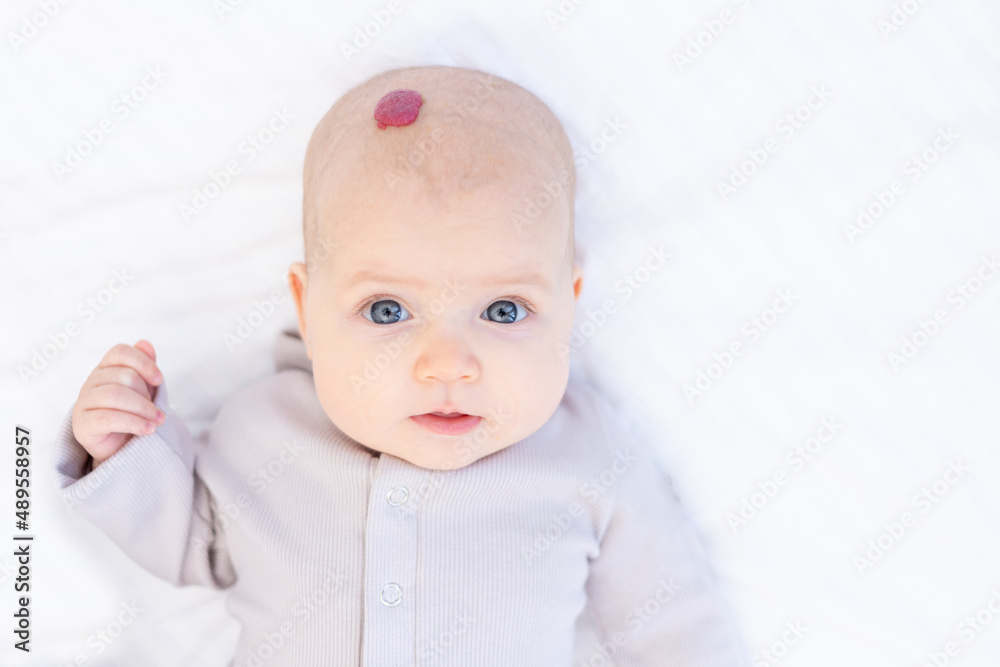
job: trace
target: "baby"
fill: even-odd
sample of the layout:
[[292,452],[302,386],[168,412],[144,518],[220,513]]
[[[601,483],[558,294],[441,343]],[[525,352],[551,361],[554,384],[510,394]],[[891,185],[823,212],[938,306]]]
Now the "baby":
[[[276,373],[235,393],[197,441],[168,406],[167,389],[150,342],[114,346],[87,379],[57,441],[55,463],[62,496],[148,571],[179,586],[196,584],[230,589],[226,606],[243,626],[233,666],[520,666],[745,665],[743,647],[700,544],[668,484],[648,454],[629,439],[624,423],[593,387],[569,372],[568,344],[583,276],[574,253],[574,166],[571,147],[559,121],[539,99],[511,82],[474,70],[430,65],[387,71],[346,92],[322,118],[306,149],[303,202],[305,262],[293,263],[288,276],[298,315],[298,331],[284,331],[275,344]],[[600,637],[574,662],[575,621],[586,608]]]

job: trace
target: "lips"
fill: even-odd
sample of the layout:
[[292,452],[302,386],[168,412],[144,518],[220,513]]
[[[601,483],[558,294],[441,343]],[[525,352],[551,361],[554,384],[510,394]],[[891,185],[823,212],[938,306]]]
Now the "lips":
[[410,417],[416,424],[435,433],[445,435],[461,435],[471,430],[480,422],[482,418],[474,415],[470,415],[458,412],[433,412]]

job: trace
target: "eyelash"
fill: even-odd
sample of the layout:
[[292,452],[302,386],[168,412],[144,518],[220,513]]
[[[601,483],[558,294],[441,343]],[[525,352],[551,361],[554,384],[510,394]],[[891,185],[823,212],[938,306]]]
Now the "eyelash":
[[[393,295],[385,294],[380,294],[372,297],[365,302],[355,310],[354,315],[359,315],[373,304],[383,299],[396,300]],[[530,314],[536,314],[535,309],[523,299],[515,296],[506,296],[494,301],[511,301],[527,310]]]

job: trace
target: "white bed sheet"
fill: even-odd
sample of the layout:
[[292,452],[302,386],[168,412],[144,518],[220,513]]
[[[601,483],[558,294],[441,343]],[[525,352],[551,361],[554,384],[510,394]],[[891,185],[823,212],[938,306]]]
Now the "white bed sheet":
[[[3,432],[27,425],[34,439],[33,652],[25,656],[3,641],[0,665],[223,665],[230,659],[239,629],[213,590],[172,588],[136,567],[95,529],[54,500],[47,448],[87,374],[111,345],[146,338],[155,344],[177,411],[199,432],[231,391],[271,371],[270,347],[278,329],[295,321],[284,278],[289,263],[301,258],[301,162],[312,127],[338,95],[376,72],[398,66],[439,62],[488,70],[533,90],[562,119],[578,156],[577,241],[586,272],[574,362],[612,397],[658,455],[705,540],[715,568],[739,615],[755,665],[922,665],[934,658],[965,667],[995,665],[1000,652],[999,280],[990,273],[1000,250],[1000,6],[996,2],[723,0],[701,3],[509,1],[491,8],[434,0],[314,5],[307,2],[100,3],[8,2],[0,12],[7,42],[0,55],[5,92],[0,237],[4,309]],[[231,160],[241,169],[203,211],[186,220],[180,209]],[[244,343],[230,347],[225,336],[270,298],[274,309]],[[38,374],[24,379],[19,370],[71,325],[79,327]],[[0,559],[3,613],[13,612],[14,558],[6,546]],[[258,152],[244,144],[277,114],[294,117]],[[341,49],[374,17],[388,23],[349,59]],[[80,141],[96,144],[73,170],[55,168]],[[11,508],[12,453],[0,458],[4,508]],[[877,218],[850,231],[859,207],[870,208]],[[895,365],[905,338],[920,344],[911,358]],[[78,304],[112,295],[93,315]],[[580,650],[590,653],[593,637],[581,625]],[[646,264],[655,248],[670,254],[666,262]],[[925,153],[934,162],[914,171],[913,157]],[[636,292],[620,289],[627,275],[642,283]],[[104,293],[117,273],[125,288]],[[813,448],[808,461],[793,448]]]

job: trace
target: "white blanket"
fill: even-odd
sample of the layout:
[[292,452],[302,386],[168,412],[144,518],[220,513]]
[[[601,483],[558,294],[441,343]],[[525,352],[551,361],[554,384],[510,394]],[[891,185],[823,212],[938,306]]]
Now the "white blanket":
[[[221,0],[192,3],[16,1],[0,9],[4,31],[0,231],[5,365],[0,380],[6,439],[0,471],[7,535],[13,535],[14,425],[30,428],[32,440],[31,654],[14,651],[10,632],[0,649],[0,665],[227,665],[239,628],[221,606],[225,593],[193,588],[176,590],[139,569],[95,529],[54,500],[46,448],[90,371],[112,344],[147,339],[155,346],[177,409],[198,433],[232,391],[271,372],[270,346],[278,329],[295,321],[284,273],[301,257],[301,164],[311,129],[334,100],[354,84],[390,67],[434,63],[486,69],[534,91],[563,121],[578,157],[577,242],[586,273],[576,324],[573,361],[620,405],[673,479],[739,615],[755,666],[995,665],[1000,651],[1000,383],[1000,186],[1000,6],[996,2],[723,0],[694,4],[566,0],[502,2],[491,8],[440,0],[328,3]],[[11,545],[0,550],[3,611],[10,627],[16,563]],[[582,625],[581,654],[592,654],[593,638]]]

